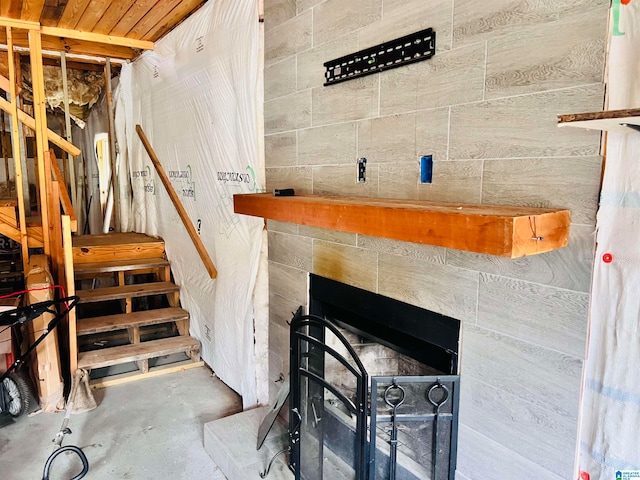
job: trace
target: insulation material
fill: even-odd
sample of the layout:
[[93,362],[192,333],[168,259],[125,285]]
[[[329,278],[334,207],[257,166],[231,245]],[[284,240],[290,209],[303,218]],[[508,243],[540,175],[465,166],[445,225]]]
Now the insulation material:
[[[600,207],[597,217],[597,245],[592,288],[588,353],[586,362],[581,424],[580,469],[589,474],[591,479],[612,479],[640,478],[640,442],[637,437],[640,423],[640,382],[637,375],[640,370],[640,296],[637,291],[640,284],[640,165],[640,134],[630,129],[628,134],[608,132],[606,161]],[[614,0],[612,8],[610,50],[607,78],[608,90],[607,109],[612,110],[640,107],[640,49],[640,2]]]
[[[233,194],[257,192],[264,183],[264,166],[259,154],[258,133],[258,105],[262,102],[257,0],[214,0],[208,2],[196,13],[134,62],[123,66],[116,108],[117,123],[116,128],[122,162],[130,165],[133,209],[131,213],[133,230],[163,237],[183,306],[191,315],[191,334],[202,342],[202,357],[225,383],[242,395],[244,406],[249,407],[267,401],[257,393],[256,369],[267,365],[266,353],[256,359],[256,351],[266,352],[266,348],[256,349],[255,342],[266,342],[266,336],[254,336],[254,288],[258,271],[264,223],[262,219],[236,215],[233,211]],[[136,123],[141,125],[218,271],[216,281],[210,278],[135,131]]]
[[[104,87],[104,75],[98,72],[73,69],[67,68],[69,107],[71,116],[78,125],[82,127],[82,122],[87,120],[91,107],[97,102]],[[58,108],[64,110],[64,99],[62,75],[62,69],[57,66],[44,65],[43,70],[45,89],[45,95],[48,106],[53,109]],[[25,64],[21,67],[24,81],[25,99],[32,102],[31,72],[29,64]]]

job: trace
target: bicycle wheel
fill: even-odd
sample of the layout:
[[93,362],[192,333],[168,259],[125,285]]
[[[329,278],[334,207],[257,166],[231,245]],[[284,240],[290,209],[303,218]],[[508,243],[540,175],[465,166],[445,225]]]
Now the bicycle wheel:
[[16,417],[20,416],[29,411],[31,404],[31,398],[30,389],[26,379],[21,374],[11,373],[3,382],[8,410],[11,416]]

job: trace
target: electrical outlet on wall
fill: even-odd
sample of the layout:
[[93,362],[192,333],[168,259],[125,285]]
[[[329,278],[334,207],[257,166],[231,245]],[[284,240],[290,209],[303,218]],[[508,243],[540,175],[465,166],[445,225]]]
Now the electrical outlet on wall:
[[357,178],[356,176],[357,183],[365,183],[366,181],[366,167],[367,159],[363,157],[357,160]]
[[420,183],[425,184],[432,184],[433,160],[432,155],[424,155],[419,157],[420,173]]

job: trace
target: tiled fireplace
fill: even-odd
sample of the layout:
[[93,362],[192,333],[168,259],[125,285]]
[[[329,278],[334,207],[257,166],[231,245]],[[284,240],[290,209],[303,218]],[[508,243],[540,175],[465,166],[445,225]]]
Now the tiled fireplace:
[[352,480],[399,479],[397,480],[454,479],[456,460],[458,399],[459,393],[458,361],[460,322],[455,319],[339,282],[311,274],[309,284],[309,315],[296,314],[291,325],[291,384],[290,413],[291,451],[290,464],[298,479],[317,480],[325,478]]

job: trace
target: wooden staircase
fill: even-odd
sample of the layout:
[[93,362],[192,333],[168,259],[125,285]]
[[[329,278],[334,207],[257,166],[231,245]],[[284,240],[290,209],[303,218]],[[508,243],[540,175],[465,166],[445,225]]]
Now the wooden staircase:
[[[200,343],[189,335],[189,313],[179,306],[179,287],[171,281],[170,263],[165,259],[164,242],[160,239],[133,233],[114,233],[103,235],[76,236],[73,240],[73,265],[77,288],[76,293],[80,298],[76,323],[77,342],[80,346],[77,356],[77,367],[89,370],[132,362],[136,363],[139,375],[149,374],[149,360],[155,358],[183,352],[194,362],[200,362]],[[136,298],[149,300],[148,305],[156,304],[157,308],[134,311]],[[148,329],[154,330],[151,340],[140,339]],[[144,274],[145,283],[134,283]],[[92,336],[90,342],[83,342],[83,337]],[[122,337],[129,340],[122,345]],[[94,345],[106,345],[96,349]]]

